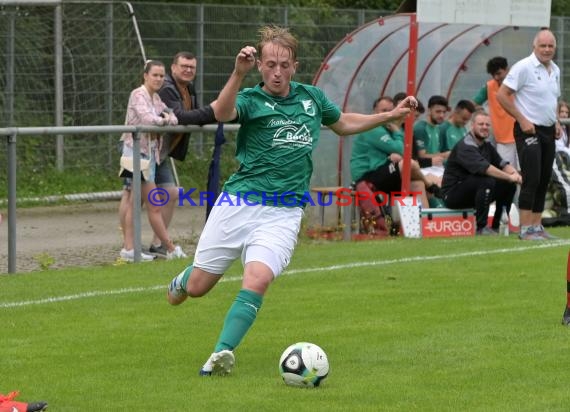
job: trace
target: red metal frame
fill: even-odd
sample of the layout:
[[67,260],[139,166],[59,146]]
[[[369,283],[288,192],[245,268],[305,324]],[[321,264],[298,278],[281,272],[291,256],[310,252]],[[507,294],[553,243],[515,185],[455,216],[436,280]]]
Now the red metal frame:
[[[386,19],[409,16],[409,21],[388,32],[373,45],[360,60],[348,82],[341,106],[344,112],[348,107],[350,93],[356,79],[368,59],[378,47],[390,37],[407,26],[409,26],[409,44],[408,49],[403,51],[390,69],[387,76],[379,90],[379,96],[384,95],[397,68],[408,53],[408,65],[406,93],[414,96],[421,87],[432,65],[448,46],[462,36],[481,25],[471,25],[448,40],[434,53],[420,74],[417,73],[417,63],[418,41],[448,25],[447,23],[439,25],[425,33],[418,39],[418,23],[416,19],[416,13],[407,13],[379,18],[360,27],[349,34],[329,52],[313,79],[313,84],[317,84],[325,70],[329,70],[329,61],[340,48],[353,41],[357,34],[375,24],[384,25]],[[411,172],[412,140],[414,116],[407,116],[405,127],[404,154],[404,163],[402,173],[402,192],[409,192],[411,181]],[[481,45],[487,44],[489,40],[502,31],[511,27],[505,26],[492,33],[472,48],[455,71],[445,94],[449,98],[461,71],[466,69],[466,63],[469,59]],[[338,173],[338,184],[341,185],[343,152],[342,144],[339,144],[337,169]],[[415,81],[418,74],[420,81]]]
[[[389,84],[393,74],[396,70],[400,63],[406,55],[407,54],[409,54],[409,45],[408,48],[404,50],[391,69],[384,83],[383,87],[381,91],[381,95],[385,95],[385,91]],[[422,36],[418,37],[418,42],[426,36],[432,33],[436,30],[445,25],[441,25],[430,30],[423,34]],[[417,66],[416,69],[417,71]]]
[[[416,78],[417,53],[418,39],[418,24],[416,20],[416,13],[410,15],[409,51],[407,81],[407,91],[408,96],[412,96],[416,94],[416,86],[415,82]],[[401,180],[401,188],[403,193],[409,193],[411,184],[411,168],[412,146],[412,137],[414,117],[412,114],[406,117],[405,125],[404,148],[403,164]]]
[[466,57],[462,62],[460,66],[459,65],[460,70],[457,70],[451,81],[447,91],[446,96],[449,99],[454,86],[458,78],[461,71],[466,71],[466,63],[469,59],[475,52],[482,45],[488,46],[491,39],[499,33],[511,27],[512,26],[506,26],[496,31],[480,42],[468,53]]
[[[417,89],[420,89],[423,81],[429,69],[442,52],[446,49],[447,46],[466,33],[480,26],[481,25],[474,25],[461,32],[460,32],[444,43],[436,53],[434,53],[432,58],[427,65],[418,83]],[[458,72],[460,69],[458,67]]]

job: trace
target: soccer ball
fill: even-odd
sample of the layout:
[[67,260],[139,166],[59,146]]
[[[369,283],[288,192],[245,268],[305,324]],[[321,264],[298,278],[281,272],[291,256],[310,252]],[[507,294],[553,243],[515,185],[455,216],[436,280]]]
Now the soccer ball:
[[319,386],[322,381],[328,376],[329,368],[329,364],[327,356],[323,349],[314,344],[306,342],[298,342],[288,347],[283,353],[279,361],[279,371],[285,383],[290,386],[310,388]]

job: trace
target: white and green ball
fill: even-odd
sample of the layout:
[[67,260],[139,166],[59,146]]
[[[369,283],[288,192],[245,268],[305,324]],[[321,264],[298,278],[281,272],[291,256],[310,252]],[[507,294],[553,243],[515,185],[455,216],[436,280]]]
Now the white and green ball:
[[279,361],[279,371],[285,383],[290,386],[309,388],[318,387],[324,379],[328,376],[329,370],[329,365],[328,358],[324,350],[317,345],[306,342],[299,342],[289,346],[284,350]]

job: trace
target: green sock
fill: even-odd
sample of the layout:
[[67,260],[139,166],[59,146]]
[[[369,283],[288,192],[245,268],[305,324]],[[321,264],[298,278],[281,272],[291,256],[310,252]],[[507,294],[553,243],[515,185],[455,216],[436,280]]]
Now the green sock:
[[193,269],[193,263],[187,267],[175,277],[169,287],[169,289],[172,293],[179,288],[184,291],[187,291],[186,287],[191,273]]
[[256,319],[257,313],[261,306],[263,300],[263,296],[250,290],[242,289],[236,297],[226,316],[222,330],[215,348],[214,352],[218,352],[222,350],[232,350],[237,347]]

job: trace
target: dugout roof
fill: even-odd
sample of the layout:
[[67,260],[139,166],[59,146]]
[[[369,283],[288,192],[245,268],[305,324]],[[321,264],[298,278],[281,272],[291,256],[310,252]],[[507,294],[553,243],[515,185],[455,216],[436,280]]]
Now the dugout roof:
[[[416,72],[416,95],[426,107],[429,96],[437,94],[447,96],[452,107],[461,99],[471,99],[490,77],[486,72],[486,62],[494,56],[505,56],[510,64],[530,54],[532,50],[531,44],[537,28],[523,27],[433,23],[418,23],[418,42]],[[373,100],[382,95],[394,96],[397,92],[406,92],[410,33],[410,14],[396,14],[367,23],[345,37],[326,57],[314,79],[313,83],[321,88],[345,112],[371,113]],[[312,186],[347,185],[350,181],[346,171],[350,154],[345,152],[342,160],[339,156],[339,139],[329,130],[323,131],[315,156],[315,168]],[[332,170],[332,159],[338,159],[337,170]],[[345,170],[342,181],[339,173]]]

